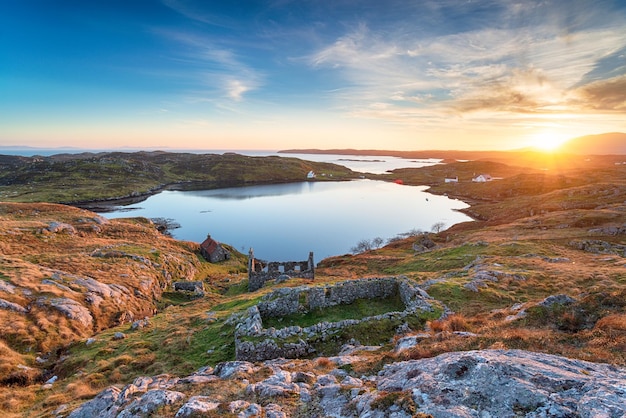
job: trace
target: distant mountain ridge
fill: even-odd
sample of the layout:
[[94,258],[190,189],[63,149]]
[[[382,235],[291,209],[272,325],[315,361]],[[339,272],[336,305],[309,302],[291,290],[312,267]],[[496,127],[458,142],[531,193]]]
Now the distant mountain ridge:
[[608,133],[593,135],[588,135],[574,138],[569,140],[562,144],[559,150],[566,153],[589,155],[626,155],[626,133],[612,132],[614,133]]

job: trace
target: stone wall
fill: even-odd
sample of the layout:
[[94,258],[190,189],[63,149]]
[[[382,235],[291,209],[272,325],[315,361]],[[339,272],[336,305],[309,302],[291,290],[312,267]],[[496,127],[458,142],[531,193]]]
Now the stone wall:
[[303,261],[271,262],[256,259],[251,248],[249,252],[248,269],[248,275],[249,283],[248,288],[250,292],[260,289],[267,281],[276,279],[283,275],[293,278],[302,278],[314,280],[314,267],[313,252],[310,252],[308,259]]
[[188,292],[199,293],[204,294],[204,283],[201,281],[179,281],[173,283],[173,287],[175,291]]
[[205,297],[205,292],[204,283],[201,281],[180,281],[173,283],[173,287],[174,291],[193,295],[193,297]]
[[[264,296],[258,304],[248,309],[246,315],[238,325],[235,334],[236,360],[261,361],[280,357],[289,358],[297,358],[312,354],[316,351],[311,344],[312,339],[323,340],[331,337],[342,329],[368,321],[379,321],[385,319],[393,319],[402,320],[411,315],[433,310],[430,296],[406,278],[377,278],[346,281],[337,284],[317,287],[302,286],[295,288],[282,288]],[[325,322],[304,328],[297,326],[292,326],[280,329],[264,329],[263,318],[282,317],[299,312],[308,312],[315,309],[322,309],[332,306],[352,303],[360,299],[386,298],[398,294],[407,309],[401,312],[390,312],[375,316],[361,319],[350,319],[331,323]]]

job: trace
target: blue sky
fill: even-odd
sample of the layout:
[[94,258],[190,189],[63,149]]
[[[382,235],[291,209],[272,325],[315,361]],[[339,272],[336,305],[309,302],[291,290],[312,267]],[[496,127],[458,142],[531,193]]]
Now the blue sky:
[[424,149],[510,149],[533,145],[547,145],[580,135],[626,130],[626,1],[536,0],[388,0],[384,1],[332,0],[217,1],[183,0],[0,0],[0,145],[96,147],[239,149],[329,148]]

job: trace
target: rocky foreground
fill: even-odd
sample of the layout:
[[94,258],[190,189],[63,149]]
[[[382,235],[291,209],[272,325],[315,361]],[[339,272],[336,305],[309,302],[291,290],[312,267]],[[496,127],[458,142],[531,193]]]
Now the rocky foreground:
[[[69,418],[108,417],[146,417],[155,413],[185,417],[197,416],[278,417],[298,416],[321,417],[453,417],[623,417],[626,412],[626,369],[551,355],[518,350],[486,350],[448,353],[432,358],[393,363],[385,366],[377,375],[354,377],[349,372],[349,364],[359,358],[359,348],[347,347],[339,356],[328,358],[328,367],[320,367],[320,361],[309,371],[303,373],[301,362],[294,360],[273,360],[260,364],[238,361],[220,363],[214,368],[204,368],[189,376],[179,378],[165,375],[139,378],[123,388],[110,387],[72,412]],[[64,412],[62,407],[57,411],[59,415]]]

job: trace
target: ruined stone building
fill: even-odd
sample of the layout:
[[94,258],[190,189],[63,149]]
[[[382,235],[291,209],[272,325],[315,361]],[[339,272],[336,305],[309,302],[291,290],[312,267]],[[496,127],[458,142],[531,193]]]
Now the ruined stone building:
[[230,259],[230,252],[223,247],[220,243],[215,240],[211,238],[210,233],[205,240],[200,244],[200,252],[203,257],[208,261],[214,263]]
[[252,247],[249,251],[248,270],[249,285],[248,288],[250,292],[260,289],[268,280],[276,280],[280,275],[285,275],[291,278],[299,278],[314,279],[314,266],[313,252],[310,252],[307,260],[301,261],[273,262],[255,259]]

